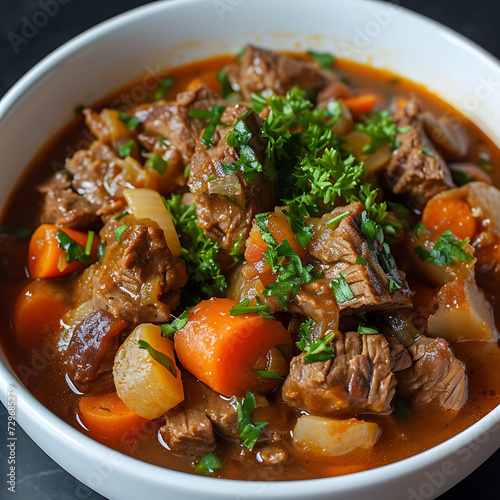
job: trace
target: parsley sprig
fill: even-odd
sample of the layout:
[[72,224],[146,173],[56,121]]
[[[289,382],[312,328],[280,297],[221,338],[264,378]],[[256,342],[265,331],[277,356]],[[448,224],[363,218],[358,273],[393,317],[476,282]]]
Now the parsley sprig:
[[238,432],[241,444],[241,445],[246,447],[250,450],[252,450],[263,428],[267,426],[269,422],[252,422],[252,414],[255,407],[255,397],[251,391],[248,388],[246,392],[246,397],[238,400]]
[[140,349],[148,349],[149,354],[152,358],[163,366],[177,379],[177,371],[174,363],[170,357],[152,347],[148,342],[143,340],[139,340],[138,343]]
[[314,322],[312,319],[309,319],[301,324],[299,332],[300,340],[296,343],[297,347],[306,353],[304,357],[304,364],[307,364],[319,361],[325,361],[334,358],[335,354],[333,346],[329,345],[335,336],[335,332],[332,332],[324,338],[320,338],[312,342],[310,336],[310,329]]
[[58,242],[58,246],[64,250],[67,263],[78,262],[85,266],[89,266],[92,262],[91,251],[94,235],[94,231],[89,231],[85,248],[84,248],[61,230],[58,230],[56,237]]
[[455,263],[455,259],[464,262],[468,262],[474,257],[462,248],[469,243],[470,239],[469,237],[462,241],[457,240],[451,231],[448,230],[442,233],[438,241],[434,244],[433,248],[430,252],[421,246],[416,247],[414,251],[422,261],[429,261],[441,267],[445,265],[452,265]]
[[160,325],[161,329],[161,335],[166,338],[173,339],[175,332],[181,329],[188,322],[189,316],[189,307],[178,317],[169,323],[165,323]]
[[188,275],[191,280],[199,284],[201,293],[208,297],[222,294],[227,287],[227,282],[221,271],[218,259],[219,247],[217,243],[204,235],[203,229],[199,227],[195,205],[185,205],[181,203],[181,195],[172,195],[170,199],[164,201],[171,216],[178,234],[182,234],[181,243],[181,259],[185,262]]

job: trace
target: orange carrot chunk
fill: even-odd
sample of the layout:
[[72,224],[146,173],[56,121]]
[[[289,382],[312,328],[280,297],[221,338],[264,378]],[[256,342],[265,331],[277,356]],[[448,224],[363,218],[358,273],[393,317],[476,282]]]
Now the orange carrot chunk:
[[148,420],[136,414],[125,405],[118,396],[116,392],[110,394],[95,396],[86,396],[81,398],[79,403],[78,412],[81,421],[93,436],[108,439],[117,442],[122,441],[132,434],[136,433],[140,431],[141,425],[145,424]]
[[369,114],[375,106],[377,99],[377,95],[373,93],[369,92],[370,93],[365,93],[346,99],[343,101],[346,107],[350,109],[354,115],[355,118],[358,119],[364,114]]
[[292,341],[289,333],[279,321],[262,317],[255,313],[249,313],[231,316],[230,309],[238,304],[230,299],[213,298],[201,302],[190,311],[188,321],[184,327],[176,332],[174,339],[177,356],[183,367],[216,391],[226,396],[244,396],[247,389],[263,395],[277,385],[279,378],[263,378],[254,372],[254,370],[266,370],[266,360],[271,350],[280,352],[291,349]]
[[427,229],[441,233],[449,229],[457,238],[461,240],[474,237],[476,230],[476,220],[473,215],[470,206],[464,201],[458,198],[448,197],[438,197],[430,200],[425,207],[422,216],[422,223]]
[[[43,224],[34,231],[29,244],[28,259],[28,269],[30,276],[36,279],[43,278],[51,278],[64,276],[76,271],[84,268],[84,265],[77,261],[68,263],[66,259],[66,253],[64,249],[59,246],[58,231],[62,231],[84,249],[86,248],[90,233],[81,232],[66,228],[60,228],[56,226],[48,224]],[[97,261],[97,257],[99,242],[97,235],[94,235],[90,250],[91,262]]]

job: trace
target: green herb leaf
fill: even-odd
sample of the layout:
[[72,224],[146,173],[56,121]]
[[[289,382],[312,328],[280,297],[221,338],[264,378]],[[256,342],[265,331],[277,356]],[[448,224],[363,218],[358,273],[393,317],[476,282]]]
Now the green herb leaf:
[[331,285],[335,296],[338,303],[340,304],[354,298],[354,295],[349,285],[342,274],[339,275],[338,281],[332,280]]
[[160,83],[155,93],[154,98],[155,100],[159,100],[163,98],[168,91],[173,86],[174,82],[173,78],[169,77],[167,77]]
[[219,246],[215,241],[205,236],[203,229],[198,224],[198,218],[195,205],[184,205],[181,201],[182,195],[171,195],[170,200],[163,200],[169,211],[178,234],[182,234],[181,243],[181,258],[185,263],[187,273],[191,282],[198,284],[202,295],[206,297],[221,296],[227,288],[227,282],[221,271],[218,260]]
[[159,175],[163,175],[166,171],[168,167],[168,162],[164,160],[161,156],[153,155],[146,161],[145,165],[147,168],[151,168],[157,171]]
[[304,220],[296,217],[289,213],[289,211],[284,209],[282,211],[288,219],[290,226],[297,239],[298,244],[302,248],[306,248],[311,239],[313,235],[313,229],[307,225]]
[[262,313],[260,312],[268,313],[272,312],[272,308],[269,305],[265,304],[250,306],[250,299],[245,299],[239,304],[230,308],[230,314],[234,316],[251,313]]
[[255,407],[255,398],[252,392],[247,388],[246,394],[246,398],[242,398],[238,400],[238,432],[241,444],[241,445],[246,447],[250,450],[252,450],[263,428],[268,425],[268,422],[252,422],[252,414]]
[[420,221],[415,225],[414,232],[415,236],[418,240],[420,231],[426,231],[426,229],[422,222]]
[[116,242],[119,243],[120,243],[123,233],[127,230],[128,226],[127,225],[124,225],[117,227],[114,232]]
[[268,102],[267,98],[263,96],[260,94],[252,93],[251,96],[251,100],[252,108],[258,113],[259,113],[267,106]]
[[124,112],[120,112],[118,118],[121,121],[130,129],[135,129],[140,124],[140,120],[136,117],[132,117],[126,113]]
[[475,180],[475,178],[470,174],[469,173],[459,169],[452,168],[450,169],[452,176],[453,180],[457,186],[462,186],[466,184]]
[[328,227],[329,226],[337,226],[340,222],[342,220],[349,215],[350,215],[350,212],[348,211],[343,213],[342,213],[331,219],[326,223]]
[[85,250],[84,251],[85,255],[86,255],[90,256],[91,254],[92,245],[95,233],[93,232],[95,231],[89,231],[88,234]]
[[118,216],[114,218],[114,220],[119,221],[123,219],[125,217],[129,215],[130,215],[128,211],[124,211],[123,213]]
[[311,342],[310,333],[310,329],[313,324],[313,320],[310,319],[301,324],[299,331],[300,339],[296,344],[298,348],[305,352],[304,359],[304,364],[307,364],[320,361],[325,361],[334,358],[335,356],[334,348],[329,344],[335,336],[335,332],[332,332],[324,338],[320,338],[313,342]]
[[207,147],[211,147],[215,145],[213,139],[213,135],[217,126],[221,123],[220,119],[223,113],[226,108],[225,106],[213,105],[211,109],[212,115],[208,124],[203,133],[201,138],[201,142]]
[[433,156],[434,156],[432,152],[429,148],[424,147],[424,148],[421,149],[421,151],[424,155],[432,157]]
[[140,349],[147,349],[149,353],[152,358],[163,366],[177,379],[177,371],[175,367],[174,363],[170,357],[159,351],[153,348],[148,342],[143,340],[139,340],[138,343]]
[[[58,230],[56,237],[58,241],[58,246],[65,251],[65,258],[67,263],[78,262],[85,266],[89,266],[92,262],[92,258],[89,251],[88,255],[85,250],[82,246],[72,239],[65,233],[61,230]],[[89,232],[87,243],[91,237],[93,240],[93,232]]]
[[359,265],[366,265],[366,263],[363,257],[359,256],[356,259],[356,264]]
[[195,466],[195,470],[202,473],[207,474],[214,474],[215,470],[222,467],[222,464],[218,458],[214,454],[209,452],[204,454]]
[[364,325],[359,325],[358,328],[358,333],[363,335],[368,334],[375,334],[379,333],[377,329],[375,328]]
[[223,69],[218,73],[217,77],[216,77],[221,86],[221,95],[224,99],[225,98],[232,93],[233,93],[233,90],[227,74],[227,70]]
[[170,323],[164,323],[160,325],[161,329],[161,335],[166,338],[173,339],[175,333],[183,327],[185,326],[189,319],[189,312],[190,308],[188,308],[177,318],[176,318]]
[[254,373],[261,378],[266,379],[283,379],[283,377],[276,373],[272,371],[266,370],[253,370]]
[[327,69],[331,67],[334,63],[335,57],[327,53],[320,53],[313,51],[308,51],[308,53],[319,66],[323,69]]
[[131,155],[132,151],[132,149],[136,146],[136,142],[133,139],[119,146],[119,156],[123,158],[127,158],[126,157]]
[[392,278],[389,278],[389,292],[391,293],[397,290],[402,289],[402,285],[399,282]]
[[469,242],[469,238],[462,241],[457,240],[451,231],[448,230],[443,232],[437,243],[434,246],[431,252],[428,251],[421,246],[414,248],[415,252],[421,260],[431,262],[439,266],[449,264],[451,265],[455,263],[454,258],[463,262],[469,262],[473,257],[462,248]]
[[398,131],[397,125],[393,122],[391,113],[387,110],[382,111],[373,111],[370,117],[365,116],[362,123],[355,123],[355,130],[359,131],[369,136],[371,140],[371,142],[363,147],[362,151],[366,154],[370,154],[375,153],[378,149],[387,144],[391,150],[395,150],[399,146],[396,140],[396,135]]
[[241,235],[235,243],[231,249],[229,253],[236,261],[242,261],[244,258],[244,254],[239,249],[243,241],[243,235]]
[[100,263],[105,253],[106,247],[107,247],[107,243],[106,240],[102,240],[98,247],[98,251],[97,256],[98,256],[98,260]]

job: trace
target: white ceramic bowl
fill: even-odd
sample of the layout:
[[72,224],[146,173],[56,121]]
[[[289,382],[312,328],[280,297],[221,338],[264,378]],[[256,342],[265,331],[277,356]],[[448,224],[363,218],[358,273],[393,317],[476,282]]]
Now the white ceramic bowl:
[[[94,102],[132,81],[166,68],[213,55],[234,52],[248,41],[276,49],[327,51],[337,55],[391,70],[414,81],[422,83],[476,121],[493,136],[500,137],[500,63],[473,43],[442,26],[393,4],[360,0],[309,0],[305,9],[303,0],[186,0],[153,3],[103,23],[66,44],[40,63],[15,85],[0,103],[0,139],[1,163],[0,206],[4,205],[19,179],[20,174],[36,153],[71,117],[76,104]],[[58,463],[81,481],[109,498],[123,500],[140,498],[197,500],[204,499],[355,499],[414,500],[434,498],[458,482],[488,458],[500,445],[500,406],[470,428],[442,444],[408,459],[373,470],[335,478],[293,482],[243,482],[190,475],[160,468],[120,454],[90,439],[57,418],[25,389],[1,353],[0,392],[5,405],[8,386],[14,386],[18,397],[16,415],[19,423],[40,447]],[[142,91],[140,84],[134,89],[138,96]]]

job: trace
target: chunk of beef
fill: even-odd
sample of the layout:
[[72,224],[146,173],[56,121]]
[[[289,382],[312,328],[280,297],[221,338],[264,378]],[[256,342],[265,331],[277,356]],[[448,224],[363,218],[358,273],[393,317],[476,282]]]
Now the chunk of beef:
[[404,370],[408,368],[412,365],[412,359],[408,351],[398,339],[394,334],[384,332],[383,332],[385,336],[389,346],[391,361],[391,370],[395,373]]
[[[170,320],[170,311],[178,307],[180,288],[188,281],[184,263],[173,258],[166,243],[163,230],[157,227],[145,225],[129,215],[117,222],[113,218],[106,224],[101,232],[101,238],[107,242],[106,251],[95,273],[93,281],[93,300],[94,308],[107,310],[117,317],[125,320],[133,326],[143,322],[164,322]],[[118,244],[115,237],[114,231],[118,225],[128,225]]]
[[99,220],[96,214],[96,207],[84,197],[74,191],[71,186],[71,179],[67,172],[63,171],[56,173],[48,182],[39,187],[39,191],[45,195],[44,198],[41,219],[42,223],[52,224],[62,227],[67,227],[75,229],[87,229],[94,226]]
[[193,408],[176,408],[164,413],[165,423],[160,430],[162,437],[167,445],[174,453],[196,457],[200,457],[214,449],[216,444],[212,423],[205,414],[198,410]]
[[77,151],[72,158],[66,160],[66,168],[72,173],[72,187],[76,192],[84,197],[97,215],[108,214],[121,209],[124,203],[123,189],[131,186],[142,187],[146,176],[145,171],[135,160],[124,160],[118,157],[111,147],[96,140],[89,148]]
[[216,431],[220,434],[230,439],[237,440],[238,436],[237,402],[236,397],[228,398],[216,392],[187,372],[183,372],[182,376],[185,394],[185,399],[182,405],[188,408],[194,408],[200,411],[204,414],[211,420]]
[[239,65],[232,65],[227,68],[228,76],[234,88],[238,88],[245,99],[250,99],[251,93],[271,89],[277,94],[283,95],[295,86],[305,89],[320,90],[333,80],[333,77],[320,70],[316,64],[295,59],[283,54],[247,45],[245,51],[241,57]]
[[394,193],[407,195],[410,203],[417,209],[422,209],[430,198],[440,192],[455,186],[450,171],[445,162],[425,134],[418,104],[415,98],[411,98],[404,107],[397,109],[392,118],[399,128],[412,127],[407,131],[399,132],[395,140],[400,141],[400,145],[394,153],[385,173],[386,180]]
[[413,344],[407,347],[413,362],[411,367],[397,374],[398,384],[398,392],[405,396],[412,396],[416,402],[429,403],[433,402],[448,410],[458,410],[466,403],[468,392],[468,383],[464,364],[456,358],[447,341],[442,338],[429,338],[421,335]]
[[68,375],[77,389],[82,392],[88,392],[97,383],[101,389],[114,387],[110,377],[114,356],[120,344],[117,335],[127,326],[126,322],[118,319],[106,311],[98,310],[88,316],[79,324],[75,328],[68,346],[65,361]]
[[304,353],[293,358],[290,365],[290,371],[284,383],[282,391],[284,402],[299,411],[306,411],[315,415],[335,417],[355,415],[363,411],[382,413],[390,411],[392,398],[395,392],[395,377],[391,370],[391,360],[389,346],[383,335],[379,334],[361,335],[355,332],[349,332],[344,334],[339,332],[332,343],[335,350],[335,358],[325,361],[304,364]]
[[[408,286],[404,273],[396,268],[392,258],[388,253],[387,246],[381,246],[378,241],[373,242],[369,241],[361,229],[363,208],[362,204],[355,202],[345,207],[338,207],[331,214],[327,214],[320,219],[309,219],[314,231],[313,236],[307,247],[309,254],[318,261],[315,270],[322,270],[324,279],[333,280],[338,280],[341,274],[348,284],[354,296],[352,299],[339,303],[341,313],[377,310],[381,311],[411,306],[411,291]],[[331,219],[346,212],[350,213],[341,220],[337,227],[327,224]],[[391,279],[401,287],[391,291]]]
[[[230,126],[219,127],[214,134],[214,146],[208,148],[199,141],[192,159],[188,185],[194,196],[200,226],[210,238],[219,242],[222,248],[229,250],[239,241],[243,243],[248,236],[255,214],[271,210],[278,201],[278,188],[277,183],[262,173],[258,173],[250,179],[240,172],[226,171],[224,165],[234,164],[240,157],[240,153],[226,141],[238,118],[249,109],[245,106],[238,105],[226,109],[221,118],[222,122]],[[247,146],[261,165],[266,165],[265,153],[266,143],[261,134],[260,126],[262,122],[254,111],[241,120],[252,134]]]
[[147,133],[162,137],[168,141],[171,147],[178,151],[181,155],[185,165],[190,163],[197,142],[206,125],[206,120],[190,117],[191,109],[204,110],[210,110],[213,105],[224,105],[225,101],[214,92],[204,85],[199,85],[196,89],[179,93],[175,102],[169,102],[164,104],[140,107],[135,111],[135,115],[142,123],[143,130]]

